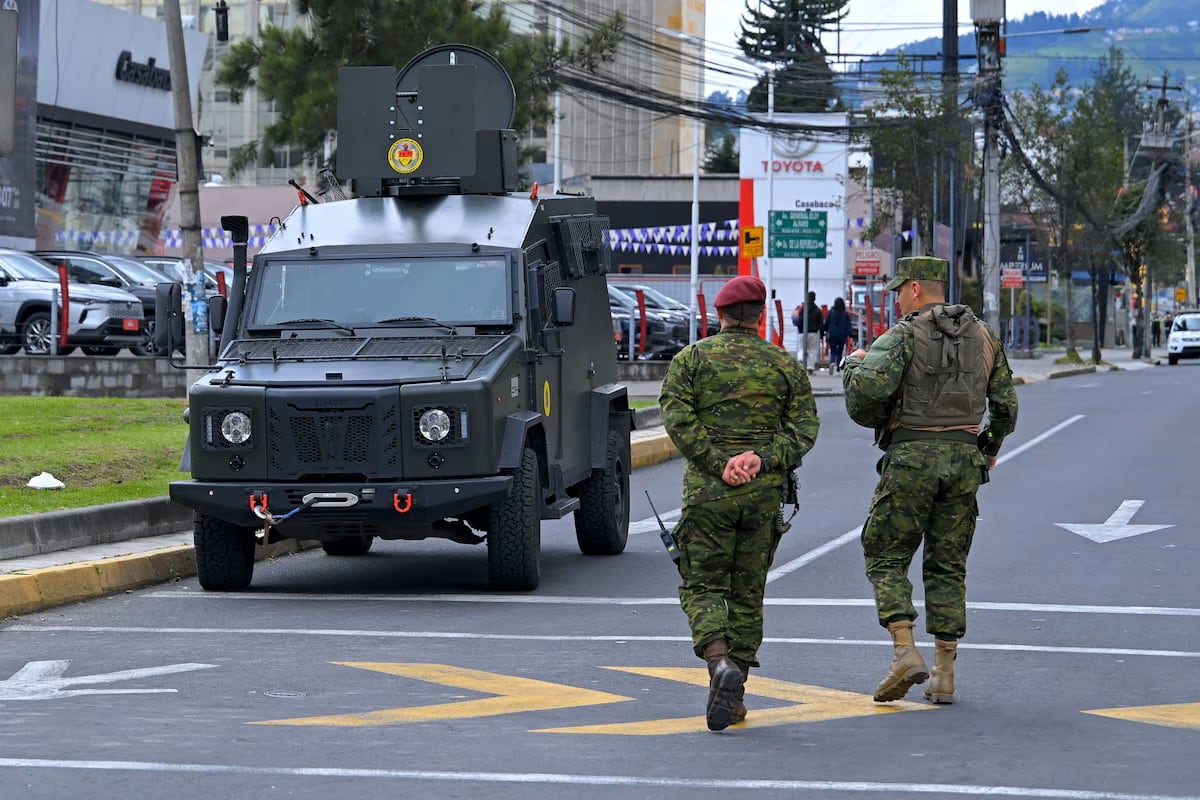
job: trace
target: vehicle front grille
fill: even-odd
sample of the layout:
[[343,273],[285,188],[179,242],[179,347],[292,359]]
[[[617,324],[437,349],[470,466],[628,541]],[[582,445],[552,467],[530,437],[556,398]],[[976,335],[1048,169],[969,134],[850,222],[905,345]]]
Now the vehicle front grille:
[[268,440],[270,444],[270,477],[278,479],[297,479],[307,475],[324,474],[359,474],[375,478],[398,477],[400,472],[399,399],[395,387],[372,390],[359,388],[352,393],[334,390],[269,392],[267,404]]
[[419,358],[440,359],[444,351],[447,358],[480,357],[492,351],[504,341],[504,336],[447,336],[443,337],[352,337],[321,339],[240,339],[231,344],[227,355],[249,362],[255,361],[384,358]]
[[131,302],[117,301],[108,303],[108,313],[111,317],[126,318],[143,318],[143,305],[139,302]]

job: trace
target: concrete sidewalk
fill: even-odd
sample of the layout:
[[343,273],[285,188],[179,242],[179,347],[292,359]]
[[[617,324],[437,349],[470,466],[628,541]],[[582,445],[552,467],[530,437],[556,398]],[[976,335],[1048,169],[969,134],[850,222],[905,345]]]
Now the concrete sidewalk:
[[[4,552],[21,555],[0,560],[0,616],[8,617],[195,575],[196,570],[189,511],[161,497],[147,500],[19,518],[0,519],[0,543],[9,542]],[[631,434],[631,467],[636,470],[680,455],[664,432],[657,407],[636,410],[635,429]],[[1065,354],[1063,350],[1041,352],[1038,358],[1009,358],[1015,376],[1023,384],[1096,372],[1097,367],[1054,363]],[[1159,362],[1133,359],[1129,350],[1104,350],[1100,371],[1146,369]],[[842,396],[841,375],[819,371],[810,377],[815,395],[819,397]],[[259,560],[273,558],[317,546],[315,542],[288,541],[256,549]],[[661,385],[659,381],[626,382],[631,401],[657,401]],[[154,531],[156,535],[137,537],[138,531]]]

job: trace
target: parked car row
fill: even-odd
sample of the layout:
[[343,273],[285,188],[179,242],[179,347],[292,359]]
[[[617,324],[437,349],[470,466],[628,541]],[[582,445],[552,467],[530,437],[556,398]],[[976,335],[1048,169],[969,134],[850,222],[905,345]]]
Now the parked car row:
[[[140,356],[158,355],[155,346],[155,286],[165,282],[184,282],[183,260],[157,256],[133,257],[80,251],[57,250],[23,251],[0,247],[0,355],[10,355],[23,348],[30,355],[49,355],[57,332],[52,329],[52,300],[59,285],[58,267],[66,267],[68,281],[69,315],[66,347],[58,347],[59,354],[66,355],[78,348],[92,356],[116,355],[123,347]],[[218,274],[223,273],[226,287],[232,279],[232,270],[222,265],[205,262],[205,292],[210,295],[219,292]],[[58,313],[63,310],[60,299]]]
[[[611,283],[609,287],[610,305],[618,358],[628,360],[630,336],[633,336],[635,358],[668,359],[689,343],[689,326],[690,310],[688,306],[648,285]],[[640,348],[640,312],[636,295],[641,291],[646,315],[646,345]],[[704,336],[715,334],[720,329],[716,318],[708,318]],[[631,316],[635,324],[632,335],[629,330]]]

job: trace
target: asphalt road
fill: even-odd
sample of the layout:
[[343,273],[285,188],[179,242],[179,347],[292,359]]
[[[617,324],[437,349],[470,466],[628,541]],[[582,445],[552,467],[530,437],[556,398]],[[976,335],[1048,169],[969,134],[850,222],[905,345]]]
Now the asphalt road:
[[969,577],[970,625],[958,657],[956,705],[929,707],[914,690],[906,703],[880,708],[869,697],[891,654],[876,622],[856,540],[875,476],[869,434],[846,420],[839,397],[819,400],[822,434],[802,470],[802,510],[779,550],[768,591],[767,638],[749,688],[749,723],[716,735],[703,730],[703,665],[690,654],[685,621],[674,597],[678,578],[648,523],[647,489],[662,513],[677,510],[680,461],[634,473],[633,532],[625,555],[600,559],[579,556],[569,520],[545,525],[543,583],[535,594],[489,595],[483,549],[438,542],[380,544],[364,559],[336,559],[315,551],[260,564],[250,593],[205,595],[192,579],[7,621],[0,629],[0,798],[171,797],[175,800],[272,796],[326,798],[430,797],[683,798],[752,792],[755,797],[930,797],[986,794],[1077,799],[1200,796],[1200,608],[1195,476],[1199,362],[1175,367],[1041,382],[1020,388],[1021,419],[990,484],[984,487]]

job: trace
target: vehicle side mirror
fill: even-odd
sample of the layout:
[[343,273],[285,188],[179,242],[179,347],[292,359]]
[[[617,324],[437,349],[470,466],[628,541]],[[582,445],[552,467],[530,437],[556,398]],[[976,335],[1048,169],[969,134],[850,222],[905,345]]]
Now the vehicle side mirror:
[[559,287],[553,291],[553,320],[555,324],[564,327],[573,325],[575,318],[576,295],[573,287]]
[[158,352],[165,353],[170,357],[178,347],[183,345],[184,339],[181,286],[177,283],[172,282],[156,284],[155,307],[155,347]]
[[228,301],[226,297],[221,295],[215,295],[208,298],[208,311],[209,323],[212,330],[217,333],[222,333],[228,308]]
[[104,276],[99,278],[98,283],[102,285],[114,288],[121,288],[123,284],[120,280],[114,276]]
[[7,286],[9,282],[8,276],[4,272],[0,272],[0,287]]

